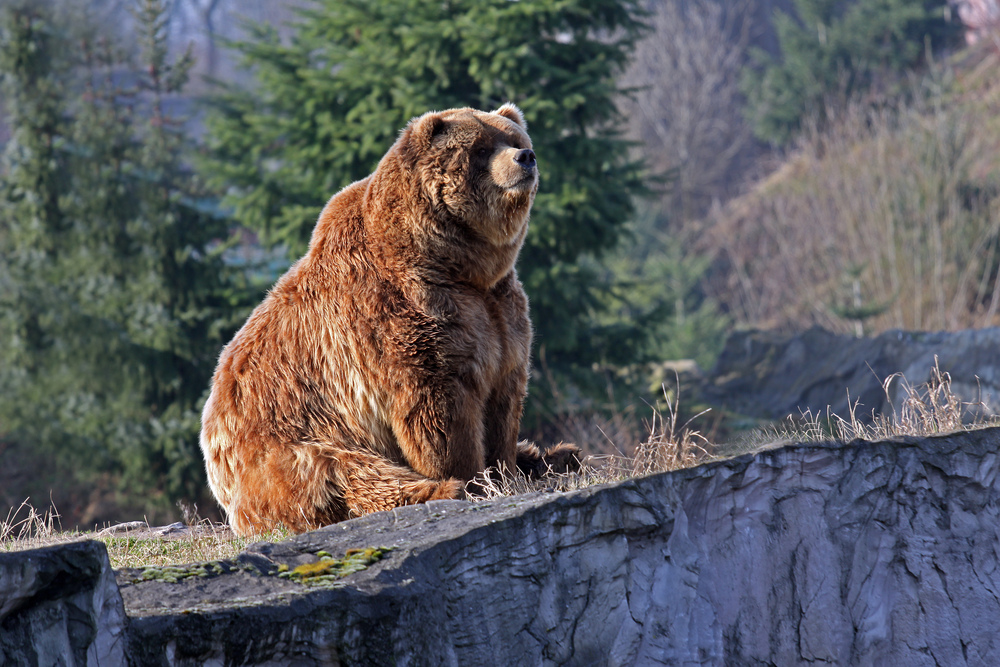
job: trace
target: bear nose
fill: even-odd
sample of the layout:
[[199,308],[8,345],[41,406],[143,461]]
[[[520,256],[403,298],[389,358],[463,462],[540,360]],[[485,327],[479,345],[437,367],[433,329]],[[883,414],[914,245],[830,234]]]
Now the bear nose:
[[521,165],[524,169],[529,170],[535,168],[536,160],[534,152],[530,149],[522,149],[517,152],[514,157],[514,160]]

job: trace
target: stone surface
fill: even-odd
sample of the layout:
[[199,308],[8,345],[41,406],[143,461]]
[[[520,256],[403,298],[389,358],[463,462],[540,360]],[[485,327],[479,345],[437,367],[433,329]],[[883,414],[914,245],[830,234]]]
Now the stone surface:
[[890,666],[1000,665],[1000,480],[1000,428],[937,437],[872,443],[793,445],[702,466],[564,494],[535,494],[479,503],[443,501],[372,515],[276,543],[257,543],[233,560],[172,567],[121,570],[112,576],[102,544],[89,542],[0,555],[0,665],[19,665],[728,665],[840,664]]
[[[913,388],[926,383],[935,367],[935,357],[941,371],[951,375],[953,393],[965,403],[967,420],[984,415],[994,415],[1000,405],[1000,328],[933,333],[890,331],[873,338],[855,338],[815,328],[795,335],[764,331],[736,332],[728,339],[702,395],[707,401],[746,415],[776,419],[810,410],[814,414],[825,414],[828,409],[846,419],[853,408],[858,419],[870,420],[873,414],[887,415],[899,414],[905,394],[902,378]],[[890,384],[888,394],[883,387],[883,382],[900,373]]]
[[125,663],[125,615],[122,602],[104,545],[96,542],[78,542],[58,546],[19,552],[0,553],[0,665],[14,667],[65,665],[89,666],[120,665]]
[[[1000,664],[1000,541],[1000,429],[986,429],[958,435],[877,443],[799,445],[568,494],[537,494],[476,504],[444,501],[372,515],[309,533],[280,544],[257,543],[238,559],[174,572],[126,570],[117,573],[130,623],[129,651],[134,665],[269,665],[372,664],[431,665],[791,665],[813,663],[893,666]],[[392,547],[381,559],[342,579],[309,582],[279,576],[281,571],[367,547]]]

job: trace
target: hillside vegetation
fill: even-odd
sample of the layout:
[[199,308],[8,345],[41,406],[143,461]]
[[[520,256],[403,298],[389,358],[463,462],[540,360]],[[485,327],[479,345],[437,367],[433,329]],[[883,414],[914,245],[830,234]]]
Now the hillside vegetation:
[[784,162],[770,175],[718,213],[703,243],[716,257],[718,269],[705,286],[743,326],[797,328],[818,325],[843,333],[877,333],[888,329],[947,330],[1000,325],[1000,80],[996,79],[1000,57],[994,49],[982,46],[962,53],[910,82],[907,96],[878,103],[856,101],[829,119],[824,130],[810,129],[802,135]]

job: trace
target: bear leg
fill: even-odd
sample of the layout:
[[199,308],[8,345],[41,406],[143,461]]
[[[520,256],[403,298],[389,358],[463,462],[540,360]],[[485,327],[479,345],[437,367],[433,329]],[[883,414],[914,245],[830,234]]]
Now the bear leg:
[[485,465],[499,470],[513,468],[519,456],[517,438],[523,410],[523,398],[525,394],[528,378],[526,369],[520,367],[514,372],[507,374],[487,399],[484,412],[484,431]]
[[455,479],[431,479],[379,456],[365,451],[345,451],[336,455],[336,463],[340,468],[334,482],[339,488],[348,510],[349,518],[406,505],[416,504],[439,499],[461,499],[465,497],[465,482]]
[[464,482],[453,479],[430,479],[374,453],[337,446],[309,444],[300,444],[284,449],[279,457],[273,451],[257,466],[245,466],[240,477],[241,492],[232,494],[232,502],[225,508],[230,523],[236,533],[244,536],[263,533],[279,525],[299,533],[373,512],[439,499],[460,499],[465,497]]

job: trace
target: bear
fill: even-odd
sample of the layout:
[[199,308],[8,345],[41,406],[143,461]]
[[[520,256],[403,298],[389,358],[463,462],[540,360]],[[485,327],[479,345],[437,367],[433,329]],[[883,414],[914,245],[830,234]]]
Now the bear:
[[200,442],[210,487],[237,535],[258,534],[280,526],[297,533],[376,511],[433,500],[465,498],[466,486],[488,469],[542,473],[551,465],[574,467],[578,448],[560,443],[546,452],[517,440],[529,374],[531,338],[528,301],[513,267],[528,230],[529,212],[539,185],[539,172],[523,113],[509,102],[491,113],[467,108],[428,113],[410,120],[370,176],[346,186],[328,201],[317,220],[306,254],[289,268],[222,351],[203,410]]

